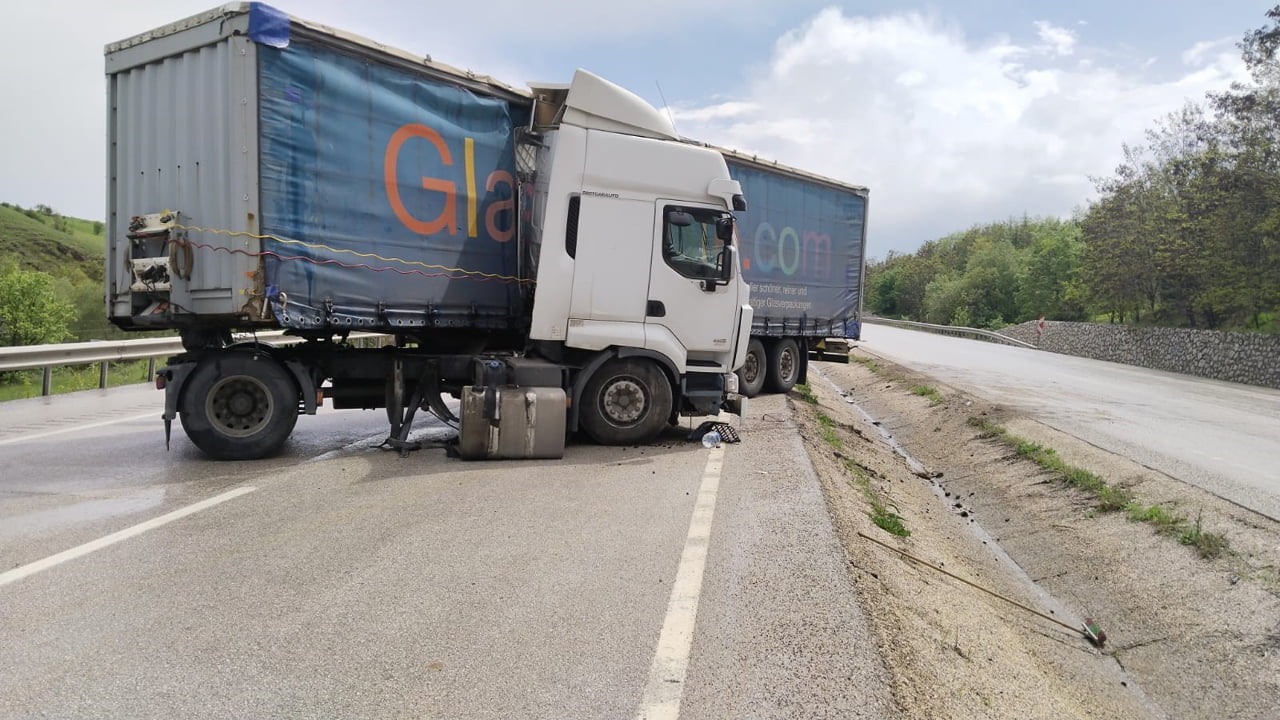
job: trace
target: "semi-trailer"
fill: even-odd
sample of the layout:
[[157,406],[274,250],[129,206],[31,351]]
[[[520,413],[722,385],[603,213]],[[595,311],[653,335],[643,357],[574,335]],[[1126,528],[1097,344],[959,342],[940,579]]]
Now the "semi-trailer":
[[750,398],[763,391],[784,392],[807,379],[808,357],[848,360],[849,342],[860,338],[868,200],[868,189],[739,153],[724,151],[731,176],[739,182],[749,203],[747,210],[736,213],[743,275],[751,287],[752,328],[743,366],[738,370],[741,392]]
[[[606,445],[646,442],[679,417],[741,411],[738,368],[749,390],[785,390],[804,376],[805,352],[820,337],[856,336],[866,191],[680,138],[669,117],[626,90],[580,69],[568,84],[534,85],[526,91],[251,2],[230,4],[108,46],[108,242],[106,271],[108,317],[122,329],[178,331],[185,346],[156,376],[165,393],[165,433],[176,418],[194,445],[215,458],[246,459],[270,455],[286,441],[299,414],[313,414],[324,401],[338,408],[385,408],[391,424],[387,444],[404,450],[415,412],[424,409],[460,430],[456,449],[465,458],[559,457],[567,434],[578,431]],[[306,341],[288,346],[259,342],[253,332],[279,328]],[[385,333],[392,342],[365,349],[347,341],[352,332]],[[748,277],[765,312],[754,320]],[[759,194],[762,205],[749,211],[744,186]],[[457,416],[443,400],[445,393],[461,400]]]

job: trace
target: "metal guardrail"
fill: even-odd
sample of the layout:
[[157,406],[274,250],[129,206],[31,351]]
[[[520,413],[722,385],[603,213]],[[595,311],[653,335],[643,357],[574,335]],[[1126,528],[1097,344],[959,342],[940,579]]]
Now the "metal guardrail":
[[956,326],[948,326],[910,321],[896,320],[875,317],[865,316],[861,319],[865,323],[885,325],[904,329],[919,330],[957,337],[982,340],[1032,349],[1038,349],[1035,345],[987,330]]
[[[102,341],[24,346],[0,347],[0,372],[43,369],[42,395],[50,395],[52,391],[52,370],[57,367],[94,364],[99,364],[99,388],[106,388],[110,363],[148,359],[148,377],[155,374],[155,359],[184,353],[180,337],[170,338],[152,338],[118,341]],[[251,334],[236,334],[232,337],[238,341],[256,339],[276,345],[287,345],[303,342],[302,338],[284,335],[283,330]],[[375,333],[351,333],[350,339],[381,337]]]
[[63,366],[145,359],[177,354],[183,352],[180,338],[174,337],[123,341],[102,341],[24,346],[0,347],[0,372],[58,367]]

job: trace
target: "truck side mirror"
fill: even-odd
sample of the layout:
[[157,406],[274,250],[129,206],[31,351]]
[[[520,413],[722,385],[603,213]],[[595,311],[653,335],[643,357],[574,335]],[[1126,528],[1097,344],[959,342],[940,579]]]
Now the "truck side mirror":
[[734,219],[731,217],[722,217],[716,221],[716,235],[719,240],[723,241],[726,245],[731,244],[734,232]]
[[703,291],[712,292],[719,286],[728,284],[733,276],[733,267],[736,255],[731,246],[727,245],[720,250],[716,260],[716,267],[717,277],[703,279],[702,284]]

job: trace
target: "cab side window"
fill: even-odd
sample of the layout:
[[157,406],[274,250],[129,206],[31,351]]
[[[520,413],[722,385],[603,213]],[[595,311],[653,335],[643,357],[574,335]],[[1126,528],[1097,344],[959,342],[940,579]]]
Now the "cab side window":
[[674,206],[667,206],[664,213],[663,246],[663,256],[668,265],[681,275],[694,279],[722,278],[722,266],[728,256],[725,249],[727,243],[717,238],[716,223],[726,214],[720,211]]

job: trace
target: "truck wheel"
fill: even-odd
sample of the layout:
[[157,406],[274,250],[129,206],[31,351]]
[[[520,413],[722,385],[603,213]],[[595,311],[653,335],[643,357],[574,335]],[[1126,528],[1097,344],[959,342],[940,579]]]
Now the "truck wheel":
[[743,366],[737,370],[740,385],[739,389],[742,394],[748,397],[756,397],[762,391],[765,381],[766,373],[766,353],[763,343],[758,339],[752,338],[749,343],[745,360]]
[[233,351],[218,354],[202,361],[187,381],[180,404],[180,419],[185,432],[196,446],[214,459],[244,460],[261,458],[277,451],[292,431],[298,415],[299,397],[295,381],[278,362],[266,355]]
[[767,386],[772,392],[785,393],[794,387],[798,379],[801,366],[801,361],[798,346],[795,340],[788,338],[776,340],[769,349],[767,371]]
[[606,445],[620,445],[646,443],[656,438],[664,427],[672,411],[673,401],[671,385],[664,373],[651,360],[633,359],[613,359],[602,365],[588,381],[581,398],[580,423],[587,434],[597,442]]

